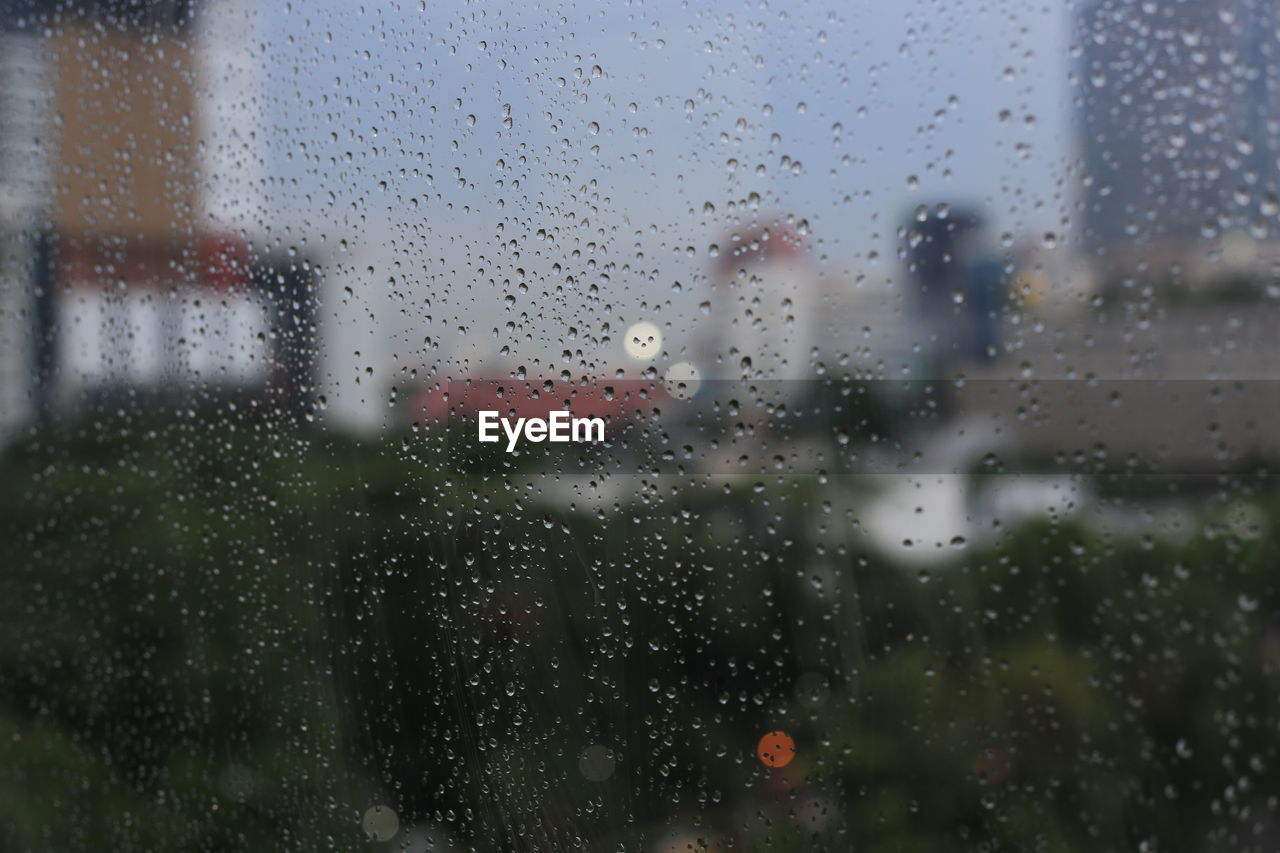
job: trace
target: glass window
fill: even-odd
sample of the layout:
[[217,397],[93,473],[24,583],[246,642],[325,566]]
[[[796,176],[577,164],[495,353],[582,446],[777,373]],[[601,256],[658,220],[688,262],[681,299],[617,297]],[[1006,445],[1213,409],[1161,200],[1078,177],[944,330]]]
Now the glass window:
[[1280,12],[1255,0],[1079,0],[1073,4],[551,3],[253,3],[246,0],[0,0],[0,851],[1001,850],[1269,851],[1280,847],[1280,639],[1277,337],[1280,303]]

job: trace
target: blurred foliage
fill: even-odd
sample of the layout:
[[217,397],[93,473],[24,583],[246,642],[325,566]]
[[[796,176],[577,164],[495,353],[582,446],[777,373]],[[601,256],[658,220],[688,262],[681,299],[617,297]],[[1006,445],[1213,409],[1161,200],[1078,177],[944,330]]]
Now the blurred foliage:
[[[1268,850],[1279,847],[1280,605],[1276,575],[1280,505],[1229,484],[1201,496],[1196,528],[1180,540],[1110,538],[1068,521],[1030,523],[925,571],[893,563],[867,546],[857,522],[869,489],[856,476],[682,477],[602,473],[594,462],[561,474],[453,459],[439,433],[364,443],[271,423],[128,420],[41,433],[5,454],[0,520],[0,850],[136,850],[425,849],[428,837],[465,849]],[[781,770],[764,767],[754,753],[760,735],[779,728],[796,737],[796,760]],[[361,814],[376,803],[396,810],[401,833],[382,846],[361,836]],[[584,771],[584,749],[604,745],[617,765]]]

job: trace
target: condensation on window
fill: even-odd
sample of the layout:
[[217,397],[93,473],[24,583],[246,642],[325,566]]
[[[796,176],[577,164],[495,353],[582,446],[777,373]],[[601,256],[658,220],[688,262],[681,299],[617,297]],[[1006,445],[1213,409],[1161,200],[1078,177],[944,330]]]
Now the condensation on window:
[[966,850],[1270,851],[1280,846],[1280,638],[1277,341],[1280,295],[1280,12],[1252,0],[979,4],[560,3],[252,3],[245,0],[0,0],[0,849],[17,851]]

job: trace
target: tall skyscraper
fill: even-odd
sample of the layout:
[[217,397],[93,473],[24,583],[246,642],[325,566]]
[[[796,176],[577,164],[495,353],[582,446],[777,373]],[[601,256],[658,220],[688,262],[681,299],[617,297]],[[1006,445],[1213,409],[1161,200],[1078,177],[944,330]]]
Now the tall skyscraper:
[[1266,240],[1274,240],[1280,176],[1280,40],[1280,7],[1268,0],[1088,0],[1079,8],[1075,41],[1079,45],[1077,119],[1084,173],[1079,239],[1103,276],[1113,280],[1138,275],[1158,280],[1215,275],[1214,264],[1252,264]]
[[0,441],[32,415],[30,352],[32,348],[30,285],[35,244],[32,236],[49,207],[48,178],[50,163],[46,144],[52,125],[48,102],[49,68],[35,24],[35,3],[0,0]]

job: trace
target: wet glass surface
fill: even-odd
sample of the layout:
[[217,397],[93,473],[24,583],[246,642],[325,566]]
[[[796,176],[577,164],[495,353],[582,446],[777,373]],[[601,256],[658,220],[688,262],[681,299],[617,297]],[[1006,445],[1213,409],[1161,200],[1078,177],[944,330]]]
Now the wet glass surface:
[[802,4],[255,4],[239,0],[0,0],[0,851],[975,850],[1269,851],[1280,845],[1280,618],[1276,320],[1280,317],[1280,14],[1249,0],[823,6]]

